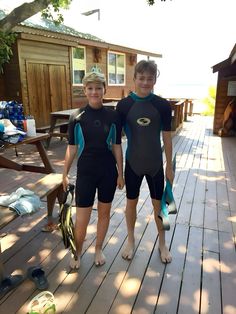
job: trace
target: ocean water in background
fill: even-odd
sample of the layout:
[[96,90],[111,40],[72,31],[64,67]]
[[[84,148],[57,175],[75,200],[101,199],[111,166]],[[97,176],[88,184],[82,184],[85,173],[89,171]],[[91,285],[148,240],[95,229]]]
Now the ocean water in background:
[[192,99],[201,100],[206,97],[208,96],[208,90],[209,86],[202,84],[168,84],[170,85],[160,83],[159,85],[158,81],[154,89],[154,92],[159,95],[166,98],[188,98]]
[[193,113],[196,114],[200,114],[207,110],[207,105],[203,103],[203,99],[208,96],[208,92],[209,86],[202,84],[176,84],[162,85],[157,83],[154,90],[156,94],[161,96],[165,98],[189,99],[193,99]]

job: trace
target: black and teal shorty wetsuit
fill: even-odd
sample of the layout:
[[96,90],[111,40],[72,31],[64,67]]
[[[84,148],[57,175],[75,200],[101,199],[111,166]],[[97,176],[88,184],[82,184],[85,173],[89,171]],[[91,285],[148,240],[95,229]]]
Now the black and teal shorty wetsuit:
[[113,199],[116,188],[117,180],[117,173],[116,162],[112,150],[112,144],[121,144],[121,128],[120,119],[118,113],[112,109],[103,107],[99,109],[94,109],[88,105],[87,106],[79,109],[70,117],[69,128],[69,145],[78,145],[78,153],[76,189],[76,195],[75,199],[77,207],[89,207],[93,205],[96,191],[98,192],[98,200],[105,203],[110,203]]
[[144,98],[138,97],[135,93],[131,93],[129,96],[123,99],[118,103],[116,108],[120,115],[123,127],[128,141],[126,155],[126,160],[125,177],[127,196],[130,199],[134,199],[138,197],[141,183],[144,176],[146,176],[152,198],[160,200],[162,196],[164,185],[163,165],[161,143],[161,131],[171,131],[171,108],[169,102],[165,99],[151,93],[151,94]]

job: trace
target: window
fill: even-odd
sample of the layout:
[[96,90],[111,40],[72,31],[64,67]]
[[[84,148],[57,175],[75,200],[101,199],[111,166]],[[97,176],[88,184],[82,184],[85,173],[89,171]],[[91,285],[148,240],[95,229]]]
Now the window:
[[77,85],[82,84],[82,80],[86,72],[86,67],[85,52],[85,48],[83,47],[78,47],[76,48],[72,48],[72,57],[73,75],[73,85]]
[[108,84],[111,85],[124,85],[125,83],[125,54],[118,53],[114,52],[108,52]]

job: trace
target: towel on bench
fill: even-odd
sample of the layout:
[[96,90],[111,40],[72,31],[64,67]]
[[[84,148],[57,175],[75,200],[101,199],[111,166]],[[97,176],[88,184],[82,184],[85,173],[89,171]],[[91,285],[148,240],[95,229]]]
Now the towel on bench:
[[9,195],[1,196],[0,197],[0,205],[3,206],[8,207],[13,210],[15,210],[17,214],[21,216],[27,214],[33,213],[41,207],[41,201],[38,195],[36,195],[33,191],[24,189],[25,188],[20,187],[14,192]]

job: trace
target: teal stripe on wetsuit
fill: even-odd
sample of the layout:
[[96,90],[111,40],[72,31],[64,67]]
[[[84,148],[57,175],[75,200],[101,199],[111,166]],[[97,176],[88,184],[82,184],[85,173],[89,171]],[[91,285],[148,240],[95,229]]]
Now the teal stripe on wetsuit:
[[75,144],[78,145],[78,156],[80,157],[81,153],[82,154],[85,144],[83,133],[82,129],[79,123],[78,122],[75,126],[74,133],[75,140]]
[[[78,156],[80,157],[81,153],[82,154],[85,144],[83,133],[82,129],[79,123],[77,123],[74,130],[75,142],[76,145],[78,145]],[[112,144],[115,144],[116,142],[116,138],[117,134],[116,127],[114,123],[112,123],[110,129],[106,142],[109,150],[112,150]]]
[[113,122],[110,128],[109,135],[108,133],[107,142],[106,140],[109,149],[112,150],[112,144],[115,144],[116,142],[116,138],[117,134],[116,127],[114,123]]

